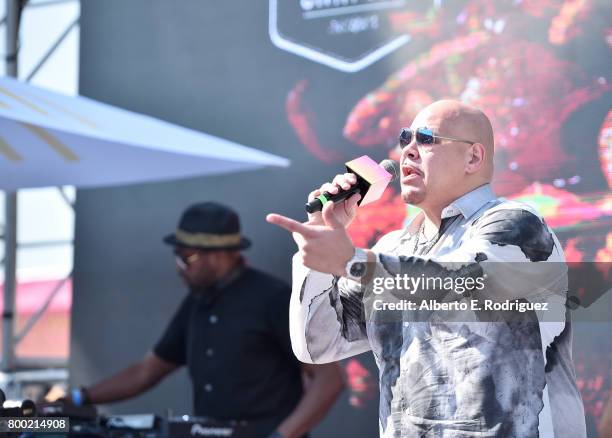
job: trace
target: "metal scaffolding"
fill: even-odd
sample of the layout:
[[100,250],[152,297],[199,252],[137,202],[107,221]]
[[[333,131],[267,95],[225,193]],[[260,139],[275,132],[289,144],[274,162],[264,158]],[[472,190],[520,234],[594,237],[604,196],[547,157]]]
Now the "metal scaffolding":
[[[5,193],[5,220],[2,238],[4,242],[5,251],[4,258],[4,292],[3,296],[4,310],[2,316],[2,351],[1,372],[9,372],[25,368],[36,368],[54,366],[66,366],[66,362],[47,358],[32,360],[17,359],[15,352],[18,344],[34,326],[48,308],[54,298],[66,281],[70,279],[72,272],[54,287],[39,308],[30,318],[19,333],[15,334],[16,286],[17,258],[17,209],[18,203],[17,192]],[[6,76],[18,77],[19,33],[22,10],[26,7],[43,7],[75,0],[52,0],[27,4],[27,0],[5,0],[6,6],[6,16],[0,22],[6,24],[6,37],[5,52]],[[31,72],[26,77],[26,82],[31,81],[70,33],[79,23],[79,16],[66,27],[66,28],[35,65]],[[62,197],[70,207],[75,208],[62,188],[58,188]]]

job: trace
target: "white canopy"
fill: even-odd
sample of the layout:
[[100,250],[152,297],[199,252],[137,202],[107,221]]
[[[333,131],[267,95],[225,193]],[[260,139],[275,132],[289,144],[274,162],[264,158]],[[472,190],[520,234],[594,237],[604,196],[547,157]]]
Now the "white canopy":
[[103,186],[164,180],[245,170],[269,166],[288,166],[289,160],[277,156],[231,142],[217,137],[115,107],[83,97],[71,97],[41,89],[8,77],[0,77],[0,190],[12,191],[22,188],[64,185],[73,185],[81,187]]

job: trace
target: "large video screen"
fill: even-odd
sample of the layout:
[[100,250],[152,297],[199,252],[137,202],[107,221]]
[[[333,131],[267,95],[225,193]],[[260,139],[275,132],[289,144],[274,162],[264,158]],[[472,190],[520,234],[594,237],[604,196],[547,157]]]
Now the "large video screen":
[[[349,156],[361,154],[398,158],[397,134],[424,107],[437,99],[452,98],[481,107],[493,122],[496,146],[494,188],[497,194],[534,205],[561,238],[568,261],[612,261],[612,105],[610,80],[612,39],[611,4],[592,1],[314,1],[270,2],[270,37],[277,47],[342,73],[347,76],[357,75],[368,78],[366,90],[350,94],[319,80],[316,75],[304,74],[287,93],[285,114],[301,146],[320,161],[341,163]],[[397,189],[391,188],[380,203],[362,208],[350,231],[357,246],[369,246],[385,233],[402,227],[416,210],[403,204]],[[597,422],[609,393],[609,348],[604,354],[582,343],[576,347],[579,378],[587,413]],[[356,364],[349,364],[349,375],[362,372]],[[347,103],[341,107],[333,102],[340,99]]]

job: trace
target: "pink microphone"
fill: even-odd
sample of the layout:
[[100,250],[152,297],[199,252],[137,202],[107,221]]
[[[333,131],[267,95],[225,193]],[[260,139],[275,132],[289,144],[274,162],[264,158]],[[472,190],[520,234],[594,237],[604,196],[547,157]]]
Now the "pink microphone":
[[368,204],[375,201],[381,197],[385,189],[391,181],[395,181],[399,176],[399,166],[394,160],[387,159],[377,163],[368,156],[365,155],[345,163],[347,171],[356,175],[357,181],[350,189],[340,191],[336,194],[332,194],[325,192],[312,201],[306,204],[305,208],[308,213],[312,213],[322,210],[324,204],[328,202],[339,202],[349,198],[356,193],[361,193],[361,198],[357,205]]

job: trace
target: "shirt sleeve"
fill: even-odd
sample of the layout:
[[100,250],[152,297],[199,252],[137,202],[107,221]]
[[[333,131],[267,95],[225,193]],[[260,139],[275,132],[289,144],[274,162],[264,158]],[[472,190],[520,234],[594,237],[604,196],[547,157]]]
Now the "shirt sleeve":
[[154,354],[164,360],[178,365],[182,365],[186,364],[186,347],[187,325],[189,323],[190,297],[187,296],[182,303],[174,315],[162,336],[153,349]]
[[[290,334],[293,351],[300,361],[307,363],[330,363],[371,350],[365,324],[365,311],[363,303],[363,289],[359,283],[343,278],[311,270],[303,266],[297,254],[293,257],[293,281],[290,305]],[[383,237],[374,248],[385,246],[386,242],[393,240],[399,233],[395,232]]]
[[[368,263],[368,272],[365,277],[382,279],[406,274],[413,277],[471,277],[482,276],[487,279],[485,292],[492,299],[528,299],[535,300],[554,295],[559,298],[559,311],[563,311],[564,294],[567,289],[567,271],[561,246],[543,220],[530,210],[511,204],[511,207],[493,208],[472,223],[462,243],[452,250],[440,255],[426,256],[403,256],[385,251],[390,245],[378,243],[372,250],[376,256],[374,263]],[[365,321],[364,294],[372,293],[372,280],[367,284],[363,284],[306,269],[295,256],[293,266],[293,288],[290,307],[290,330],[293,349],[297,357],[303,362],[324,363],[338,360],[369,350]],[[449,295],[456,295],[454,291],[437,291]]]

